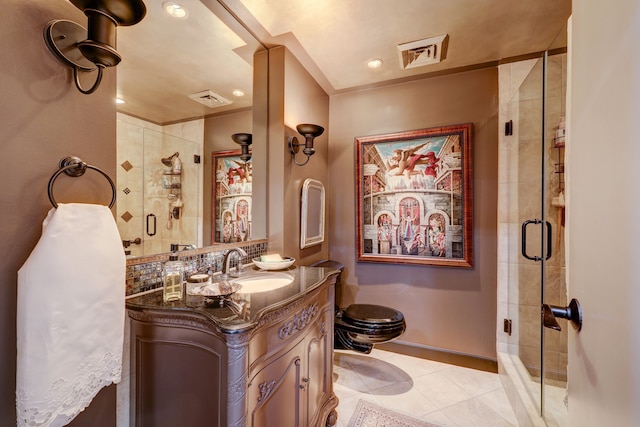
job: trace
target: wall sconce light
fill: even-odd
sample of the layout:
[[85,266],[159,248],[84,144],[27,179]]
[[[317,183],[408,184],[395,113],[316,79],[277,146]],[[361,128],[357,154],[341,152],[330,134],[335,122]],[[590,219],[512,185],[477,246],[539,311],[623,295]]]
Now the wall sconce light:
[[[84,12],[88,19],[88,30],[74,22],[66,20],[55,20],[48,23],[44,31],[45,42],[54,55],[64,63],[73,68],[76,87],[84,94],[92,94],[98,87],[102,78],[103,68],[115,66],[120,62],[121,58],[115,49],[116,41],[116,27],[133,25],[141,21],[146,13],[146,8],[142,0],[70,0],[75,6]],[[89,72],[97,69],[98,73],[95,83],[90,89],[83,89],[80,84],[78,75],[80,71]]]
[[249,152],[249,147],[252,143],[252,134],[246,133],[237,133],[232,135],[232,140],[241,146],[241,153],[240,158],[245,162],[251,159],[251,155]]
[[[324,132],[324,128],[318,125],[310,124],[301,124],[296,127],[298,132],[305,137],[305,143],[299,143],[297,137],[293,136],[288,138],[288,144],[290,152],[291,152],[293,161],[296,165],[301,166],[305,165],[309,160],[311,156],[315,153],[315,149],[313,147],[313,140]],[[299,151],[299,147],[304,145],[303,152],[307,157],[306,161],[303,163],[298,163],[296,159],[296,155]]]

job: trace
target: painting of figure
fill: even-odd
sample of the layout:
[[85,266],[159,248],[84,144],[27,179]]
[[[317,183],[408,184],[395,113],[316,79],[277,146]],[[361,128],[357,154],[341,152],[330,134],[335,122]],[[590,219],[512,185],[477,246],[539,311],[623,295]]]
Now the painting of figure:
[[471,124],[466,124],[381,135],[356,137],[358,248],[358,260],[366,262],[383,262],[472,267]]
[[244,161],[240,158],[240,150],[212,152],[212,172],[213,189],[212,200],[212,242],[228,243],[246,241],[251,240],[251,211],[252,189],[252,160]]

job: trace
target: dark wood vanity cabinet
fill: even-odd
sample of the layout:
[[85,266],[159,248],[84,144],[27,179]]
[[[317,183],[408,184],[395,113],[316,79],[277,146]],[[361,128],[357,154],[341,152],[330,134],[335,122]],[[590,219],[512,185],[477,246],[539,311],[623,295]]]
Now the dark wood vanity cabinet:
[[[228,330],[198,310],[136,309],[128,308],[131,325],[131,426],[146,427],[183,426],[321,427],[334,425],[337,420],[336,409],[338,402],[332,388],[334,292],[335,275],[327,275],[322,282],[280,303],[265,305],[246,328]],[[252,309],[259,297],[251,294]]]

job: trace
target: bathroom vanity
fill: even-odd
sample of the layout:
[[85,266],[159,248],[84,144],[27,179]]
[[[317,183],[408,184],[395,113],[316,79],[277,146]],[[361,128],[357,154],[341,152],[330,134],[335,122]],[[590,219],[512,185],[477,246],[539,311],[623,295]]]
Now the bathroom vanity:
[[[317,267],[299,267],[277,272],[279,276],[290,276],[291,282],[269,291],[232,294],[227,301],[198,306],[198,301],[183,301],[163,303],[161,291],[127,299],[127,306],[131,327],[130,347],[131,353],[130,425],[139,427],[188,426],[250,426],[255,427],[278,426],[333,426],[337,420],[336,409],[338,402],[332,388],[334,300],[337,270]],[[261,272],[253,267],[246,269],[242,276],[268,277],[271,272]]]

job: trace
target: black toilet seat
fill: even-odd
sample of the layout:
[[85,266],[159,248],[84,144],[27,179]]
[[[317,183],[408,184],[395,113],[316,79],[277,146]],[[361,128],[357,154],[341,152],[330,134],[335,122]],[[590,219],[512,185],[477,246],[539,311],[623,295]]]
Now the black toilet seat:
[[367,304],[352,304],[342,312],[342,319],[346,322],[354,324],[360,324],[367,327],[374,327],[378,326],[384,328],[396,326],[404,323],[404,317],[402,313],[392,308],[384,306]]

